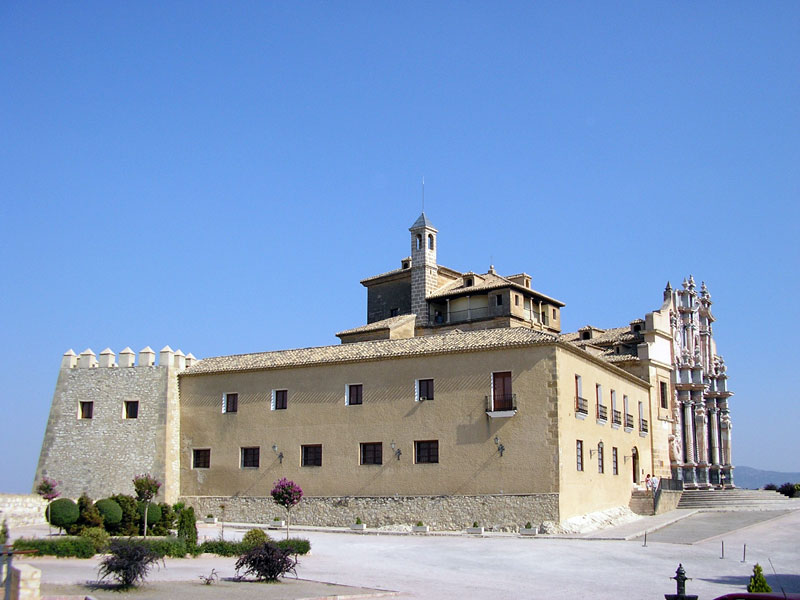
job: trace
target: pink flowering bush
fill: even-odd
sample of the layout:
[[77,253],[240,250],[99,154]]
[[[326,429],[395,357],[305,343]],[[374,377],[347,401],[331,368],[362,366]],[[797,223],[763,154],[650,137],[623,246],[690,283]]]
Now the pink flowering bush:
[[285,478],[282,478],[275,482],[271,494],[274,502],[285,509],[287,513],[287,539],[289,539],[290,510],[300,502],[303,496],[303,491],[297,484]]

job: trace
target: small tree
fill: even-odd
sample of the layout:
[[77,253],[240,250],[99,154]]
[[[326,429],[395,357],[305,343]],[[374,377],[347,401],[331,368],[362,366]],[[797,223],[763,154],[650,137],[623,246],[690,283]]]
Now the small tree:
[[159,560],[158,555],[150,548],[142,542],[130,539],[119,539],[111,541],[109,549],[109,555],[101,560],[99,570],[100,580],[110,576],[117,580],[121,588],[126,589],[134,586],[138,583],[144,581],[152,565]]
[[9,527],[8,529],[7,519],[4,519],[2,523],[2,527],[0,527],[0,545],[5,545],[8,541],[10,536]]
[[57,491],[57,487],[58,483],[54,480],[46,476],[44,476],[39,484],[35,489],[36,493],[49,502],[46,511],[46,519],[50,524],[50,505],[52,501],[60,496],[60,492]]
[[289,540],[290,514],[291,509],[299,503],[303,496],[303,492],[301,488],[292,481],[290,481],[285,478],[282,478],[275,483],[271,493],[274,502],[285,509],[287,513],[286,536]]
[[196,519],[193,507],[192,506],[181,509],[178,516],[177,529],[177,535],[179,539],[183,541],[187,552],[192,553],[196,548],[198,535],[196,525]]
[[758,563],[754,566],[753,573],[750,579],[747,588],[747,592],[771,592],[772,590],[768,584],[764,576],[762,567]]
[[133,478],[133,483],[137,499],[145,503],[144,519],[144,536],[146,539],[148,524],[148,514],[150,503],[159,491],[161,484],[157,479],[148,474],[142,474]]

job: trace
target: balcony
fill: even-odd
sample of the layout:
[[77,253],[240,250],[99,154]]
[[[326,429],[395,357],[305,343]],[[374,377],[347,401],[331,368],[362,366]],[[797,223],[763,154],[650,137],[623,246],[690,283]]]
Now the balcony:
[[489,417],[494,418],[502,418],[511,417],[515,415],[517,411],[516,398],[516,394],[497,394],[493,396],[486,396],[486,412]]
[[627,414],[626,412],[625,417],[625,428],[628,429],[633,429],[634,423],[633,415],[631,414]]
[[454,323],[465,322],[480,319],[488,318],[488,307],[483,307],[479,307],[456,311],[450,311],[449,315],[445,315],[445,319],[449,316],[447,323]]
[[598,406],[597,404],[597,419],[603,421],[607,421],[607,417],[608,411],[607,406],[599,404]]
[[612,424],[615,425],[621,425],[621,412],[617,410],[613,410],[612,413]]
[[645,434],[648,433],[649,429],[649,425],[647,420],[643,418],[641,419],[640,420],[640,432]]
[[588,401],[585,399],[580,397],[576,397],[576,402],[575,407],[576,415],[584,415],[584,416],[588,414]]

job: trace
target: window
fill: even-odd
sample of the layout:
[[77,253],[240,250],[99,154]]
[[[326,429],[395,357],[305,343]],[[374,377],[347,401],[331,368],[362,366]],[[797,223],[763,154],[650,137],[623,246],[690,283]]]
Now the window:
[[578,471],[583,471],[583,440],[577,440],[576,443],[577,470]]
[[222,413],[236,413],[238,410],[238,393],[223,393],[222,408]]
[[260,465],[260,447],[241,447],[241,468],[258,468]]
[[497,295],[496,298],[496,305],[498,306],[502,306],[503,302],[503,299],[501,295]]
[[493,405],[492,407],[494,411],[503,411],[514,410],[514,397],[512,391],[512,372],[500,372],[498,373],[493,373],[492,384],[492,392]]
[[415,463],[439,463],[438,439],[431,441],[415,441]]
[[660,383],[660,404],[662,409],[668,409],[668,386],[666,382],[662,381]]
[[604,473],[604,447],[603,442],[599,442],[597,447],[598,461],[598,473]]
[[125,401],[124,406],[125,415],[124,418],[127,419],[137,419],[138,417],[139,401]]
[[399,309],[397,308],[391,308],[390,311],[390,317],[394,317],[398,316],[399,312]]
[[429,234],[428,237],[428,248],[431,250],[435,249],[434,248],[434,238],[432,234]]
[[473,279],[471,278],[467,278],[465,281],[465,287],[471,287],[473,284]]
[[618,466],[618,451],[617,447],[612,447],[612,471],[613,475],[619,475]]
[[434,379],[421,379],[417,381],[417,401],[429,401],[434,399]]
[[556,309],[553,309],[552,311],[552,315],[553,319],[557,319],[557,313]]
[[287,409],[288,390],[272,390],[272,410],[283,410]]
[[516,295],[515,293],[515,305],[518,306],[519,306],[519,295]]
[[382,442],[375,442],[373,443],[360,443],[361,455],[361,465],[382,465]]
[[322,466],[322,444],[316,445],[301,445],[302,466]]
[[362,384],[346,384],[346,405],[362,405]]
[[79,419],[93,419],[93,401],[81,401],[79,408]]
[[418,250],[422,249],[422,236],[419,234],[417,234],[416,237],[416,249]]
[[192,468],[197,469],[203,468],[204,469],[210,468],[210,459],[211,453],[210,449],[193,449],[193,455]]

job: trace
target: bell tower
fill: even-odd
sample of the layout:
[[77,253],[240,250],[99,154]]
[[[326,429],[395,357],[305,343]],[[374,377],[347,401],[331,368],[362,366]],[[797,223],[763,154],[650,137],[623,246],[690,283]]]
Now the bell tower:
[[416,326],[425,326],[429,324],[428,306],[426,298],[438,288],[438,270],[436,257],[437,247],[437,231],[423,212],[410,228],[411,236],[411,255],[412,259],[411,272],[411,310],[416,316]]

